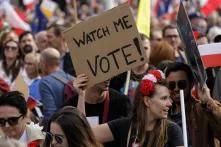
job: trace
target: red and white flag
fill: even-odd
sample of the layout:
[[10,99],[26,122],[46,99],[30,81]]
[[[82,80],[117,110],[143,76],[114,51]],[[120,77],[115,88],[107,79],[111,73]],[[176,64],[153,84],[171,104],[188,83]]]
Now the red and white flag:
[[9,2],[9,1],[6,0],[2,0],[0,4],[0,12],[4,13],[5,17],[6,15],[6,20],[11,27],[16,29],[27,30],[31,30],[30,25],[23,20],[22,20],[18,14]]
[[34,0],[23,0],[23,4],[25,5],[27,11],[28,10],[32,10],[34,7]]
[[210,44],[200,45],[198,47],[200,54],[201,58],[205,68],[210,67],[212,67],[221,66],[221,43],[214,43]]
[[221,0],[199,0],[200,5],[201,9],[200,7],[201,14],[202,13],[206,16],[210,15],[213,11],[215,11],[221,4]]

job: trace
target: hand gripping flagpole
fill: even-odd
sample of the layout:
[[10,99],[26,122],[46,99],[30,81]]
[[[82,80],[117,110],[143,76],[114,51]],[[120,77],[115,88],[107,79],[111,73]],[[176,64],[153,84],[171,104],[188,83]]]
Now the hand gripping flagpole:
[[188,147],[187,134],[186,119],[185,108],[184,95],[184,91],[182,90],[180,90],[180,97],[181,107],[182,121],[182,127],[183,133],[184,147]]

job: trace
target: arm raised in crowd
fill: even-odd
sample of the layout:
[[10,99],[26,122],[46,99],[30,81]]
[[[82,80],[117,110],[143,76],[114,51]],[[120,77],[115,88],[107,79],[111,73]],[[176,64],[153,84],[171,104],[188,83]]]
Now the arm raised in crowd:
[[198,90],[198,94],[200,98],[200,99],[203,109],[204,110],[210,115],[207,115],[218,123],[221,124],[221,106],[220,102],[217,101],[212,98],[210,94],[210,91],[207,86],[204,86],[202,90],[199,87]]
[[220,139],[221,139],[221,106],[220,102],[217,101],[211,98],[210,91],[205,85],[202,90],[200,89],[198,89],[198,94],[200,98],[201,102],[201,105],[203,109],[204,112],[205,110],[205,113],[208,119],[209,126],[213,132],[216,137]]
[[73,85],[74,87],[78,93],[79,97],[78,95],[78,100],[77,107],[79,111],[80,111],[85,115],[86,115],[85,108],[85,89],[87,85],[88,80],[88,76],[85,75],[85,74],[81,74],[77,76],[75,80],[74,78]]

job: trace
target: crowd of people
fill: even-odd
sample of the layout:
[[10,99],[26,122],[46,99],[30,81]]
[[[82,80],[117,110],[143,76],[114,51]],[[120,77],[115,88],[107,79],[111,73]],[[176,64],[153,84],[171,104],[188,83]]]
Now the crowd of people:
[[[6,16],[0,13],[0,20],[7,24],[0,29],[0,147],[18,147],[22,146],[35,147],[109,147],[184,147],[180,94],[180,90],[184,91],[188,146],[193,147],[221,147],[221,105],[220,80],[221,72],[220,67],[205,68],[208,78],[204,85],[200,85],[197,77],[198,73],[192,69],[188,63],[185,51],[185,45],[180,38],[175,19],[163,16],[151,15],[150,28],[150,37],[140,32],[140,36],[148,62],[131,69],[130,81],[126,83],[128,71],[104,81],[87,88],[89,78],[86,73],[76,75],[67,43],[62,32],[74,24],[88,19],[93,16],[98,15],[106,9],[105,0],[65,0],[51,0],[59,6],[52,18],[46,18],[40,10],[41,0],[35,1],[33,9],[26,8],[22,0],[17,3],[11,2],[12,6],[23,10],[31,27],[31,30],[18,33],[7,21]],[[221,42],[221,7],[207,18],[196,9],[186,0],[185,5],[189,16],[197,45]],[[16,91],[16,78],[21,76],[28,88],[28,97],[20,91]],[[138,6],[138,1],[134,0],[131,5],[134,16],[136,17]],[[173,0],[174,10],[179,3]],[[115,2],[122,3],[126,1],[120,0]],[[128,93],[124,91],[128,85]]]

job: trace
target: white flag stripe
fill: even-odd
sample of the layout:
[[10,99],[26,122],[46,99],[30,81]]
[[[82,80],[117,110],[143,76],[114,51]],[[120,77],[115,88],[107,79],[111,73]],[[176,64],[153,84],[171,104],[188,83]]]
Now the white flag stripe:
[[25,30],[31,30],[31,29],[28,23],[24,22],[18,15],[12,6],[8,1],[3,1],[3,3],[1,3],[0,8],[0,12],[1,10],[5,12],[6,17],[6,21],[8,22],[11,27],[17,28]]
[[29,4],[34,3],[34,0],[23,0],[24,5],[28,5]]
[[210,55],[217,54],[221,54],[221,43],[213,43],[211,44],[199,45],[198,48],[201,56]]

